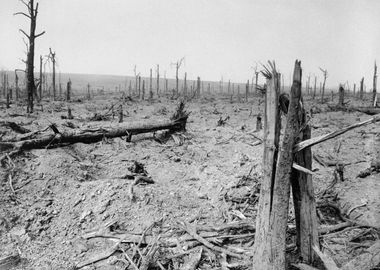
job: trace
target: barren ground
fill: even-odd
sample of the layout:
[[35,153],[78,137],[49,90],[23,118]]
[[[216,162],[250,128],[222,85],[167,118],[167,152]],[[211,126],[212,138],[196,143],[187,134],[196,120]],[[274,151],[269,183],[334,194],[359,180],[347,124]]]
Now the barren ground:
[[[262,144],[255,143],[262,137],[262,132],[254,132],[256,125],[256,116],[262,109],[263,105],[258,97],[251,97],[249,103],[230,102],[229,97],[209,97],[187,103],[187,110],[191,112],[187,126],[187,132],[177,136],[183,142],[179,144],[171,138],[163,144],[153,139],[152,134],[134,136],[131,142],[126,142],[124,137],[91,144],[80,143],[60,148],[27,151],[12,158],[16,167],[12,176],[13,194],[9,182],[9,166],[1,167],[0,220],[0,257],[19,252],[23,261],[14,269],[68,269],[113,245],[115,241],[99,238],[86,240],[80,237],[107,222],[116,221],[118,231],[140,234],[153,222],[161,221],[162,228],[176,229],[179,221],[196,222],[200,224],[215,225],[245,218],[255,224],[258,182],[261,176]],[[328,190],[337,194],[336,201],[344,213],[348,212],[351,219],[380,228],[380,174],[374,174],[365,178],[358,178],[357,174],[370,166],[375,154],[375,137],[380,131],[380,124],[370,124],[353,130],[341,136],[313,147],[313,153],[323,158],[344,163],[344,182],[336,184]],[[112,104],[120,101],[120,94],[114,94],[87,101],[69,103],[74,115],[74,120],[61,119],[61,115],[68,115],[66,102],[43,102],[43,113],[38,105],[33,116],[25,116],[25,108],[14,105],[9,109],[1,109],[0,119],[16,122],[33,131],[42,129],[55,122],[61,132],[72,129],[65,125],[68,121],[78,128],[118,126],[117,116],[106,121],[87,121],[87,117],[106,111]],[[330,255],[340,266],[362,252],[380,236],[370,228],[351,227],[321,238],[323,251]],[[307,97],[305,102],[308,109],[318,107],[322,111],[312,116],[312,136],[318,136],[370,118],[370,116],[357,112],[327,112],[327,105],[321,105]],[[162,98],[153,102],[129,101],[124,105],[124,122],[151,121],[168,118],[175,109],[177,102]],[[138,185],[134,187],[136,199],[132,202],[129,197],[129,187],[132,181],[122,178],[135,161],[143,163],[148,174],[156,183],[148,185]],[[335,166],[324,166],[313,159],[315,193],[319,194],[328,188],[334,179]],[[123,255],[117,252],[109,258],[82,269],[125,269],[126,263],[116,260]],[[322,226],[342,222],[331,210],[319,209],[319,220]],[[201,261],[199,269],[220,269],[219,259],[207,251]],[[248,235],[240,245],[249,250],[253,237]],[[13,131],[2,128],[5,133],[2,140],[17,135]],[[219,117],[230,117],[224,126],[216,126]],[[177,246],[171,249],[174,254],[180,252],[184,244],[179,241]],[[289,246],[294,240],[294,235],[289,234]],[[178,258],[178,266],[187,255]],[[362,103],[351,97],[352,103]],[[22,116],[10,117],[16,113]]]

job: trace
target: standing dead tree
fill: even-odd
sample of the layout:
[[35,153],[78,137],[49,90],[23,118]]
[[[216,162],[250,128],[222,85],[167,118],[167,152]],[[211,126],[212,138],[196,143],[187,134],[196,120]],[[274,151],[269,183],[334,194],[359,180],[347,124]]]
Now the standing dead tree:
[[362,101],[363,98],[363,94],[364,90],[363,92],[364,88],[364,78],[363,76],[360,82],[360,89],[359,96]]
[[185,99],[187,96],[187,72],[185,72],[184,77],[184,81],[183,92]]
[[249,88],[249,80],[247,80],[246,86],[245,101],[248,102]]
[[152,100],[153,98],[153,94],[152,79],[153,79],[152,76],[152,69],[150,69],[150,73],[149,88],[149,99]]
[[201,90],[201,81],[200,77],[197,77],[196,92],[197,97],[200,98]]
[[376,99],[377,95],[377,69],[376,60],[374,66],[373,84],[373,90],[372,103],[375,108],[377,104],[376,100],[377,101]]
[[30,31],[28,35],[24,30],[20,29],[18,30],[27,37],[28,41],[28,46],[29,46],[27,54],[27,66],[26,73],[27,81],[26,79],[27,84],[26,89],[27,87],[27,98],[28,96],[27,111],[29,113],[33,113],[33,94],[36,88],[34,80],[34,59],[35,43],[35,39],[43,35],[46,32],[44,31],[38,34],[35,34],[37,21],[38,9],[39,3],[34,4],[34,0],[29,0],[29,2],[22,0],[20,1],[27,7],[28,13],[20,12],[15,13],[14,15],[22,15],[26,17],[30,20]]
[[66,100],[69,101],[71,100],[71,83],[72,85],[70,78],[69,81],[67,83],[66,96]]
[[27,71],[19,69],[15,69],[15,83],[16,99],[17,101],[20,97],[20,93],[19,82],[19,78],[17,72],[20,71],[25,73]]
[[179,93],[179,80],[178,73],[180,68],[184,62],[185,61],[185,57],[183,57],[179,60],[177,60],[177,62],[170,64],[173,65],[174,65],[176,69],[176,88],[175,90],[176,92],[177,97]]
[[51,60],[53,67],[52,81],[53,95],[53,99],[55,102],[56,98],[56,74],[55,70],[56,66],[56,57],[55,59],[56,54],[54,51],[53,53],[50,47],[49,49],[49,53],[48,57],[50,61]]
[[338,105],[339,107],[343,107],[344,105],[344,88],[341,84],[339,87],[339,96]]
[[315,99],[316,91],[317,78],[315,75],[314,80],[314,86],[313,95],[313,99]]
[[325,85],[326,80],[328,75],[327,70],[325,70],[321,68],[318,68],[322,71],[324,79],[322,87],[322,92],[321,103],[324,103],[324,99]]
[[43,58],[41,54],[40,57],[40,68],[39,73],[40,71],[39,77],[40,75],[39,82],[39,86],[38,88],[40,102],[42,99],[42,91],[43,77],[42,68]]
[[158,99],[160,95],[159,92],[159,81],[160,77],[159,70],[159,66],[157,63],[156,75],[157,73],[156,86],[156,91],[157,97]]
[[136,64],[134,67],[135,84],[134,94],[136,94],[138,90],[138,84],[140,73],[141,72],[137,73]]

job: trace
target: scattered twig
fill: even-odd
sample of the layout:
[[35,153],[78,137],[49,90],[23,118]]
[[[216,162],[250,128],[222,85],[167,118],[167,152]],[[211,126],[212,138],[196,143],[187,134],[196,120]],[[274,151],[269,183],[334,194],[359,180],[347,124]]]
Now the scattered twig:
[[224,253],[227,255],[241,259],[243,259],[245,256],[235,253],[223,248],[216,246],[197,234],[194,228],[192,228],[190,224],[182,223],[184,224],[181,224],[183,229],[196,240],[201,243],[205,246],[212,250],[216,251],[220,253]]

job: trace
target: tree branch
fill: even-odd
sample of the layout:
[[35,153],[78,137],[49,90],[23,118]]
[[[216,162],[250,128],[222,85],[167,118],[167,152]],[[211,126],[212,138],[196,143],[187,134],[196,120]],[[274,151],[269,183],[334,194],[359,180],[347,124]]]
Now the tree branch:
[[14,16],[17,15],[23,15],[29,18],[30,20],[31,18],[31,16],[23,12],[18,12],[13,14]]
[[29,40],[30,38],[30,36],[26,34],[26,32],[21,29],[18,30],[25,35]]
[[44,33],[45,35],[45,31],[44,31],[39,34],[35,35],[35,38],[37,38],[43,35]]
[[24,0],[20,0],[28,9],[29,13],[31,13],[30,10],[31,12],[30,3],[29,1],[27,4]]

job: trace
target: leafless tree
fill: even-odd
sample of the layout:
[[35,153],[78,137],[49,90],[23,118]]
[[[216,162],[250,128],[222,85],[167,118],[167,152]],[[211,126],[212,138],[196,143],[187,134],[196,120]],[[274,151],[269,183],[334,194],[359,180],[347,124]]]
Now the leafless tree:
[[26,74],[27,80],[27,93],[28,99],[27,112],[32,114],[33,110],[33,94],[36,88],[34,80],[34,59],[35,43],[35,39],[43,35],[46,32],[44,31],[38,34],[35,34],[36,28],[38,9],[39,3],[34,4],[34,0],[29,0],[28,2],[24,0],[20,0],[27,8],[28,12],[26,13],[22,12],[18,12],[13,15],[22,15],[26,17],[30,20],[30,31],[28,35],[24,30],[20,29],[18,30],[27,37],[28,41],[27,64]]
[[321,102],[324,103],[324,99],[325,85],[326,80],[328,76],[327,70],[325,70],[319,67],[320,70],[322,71],[324,79],[322,87],[322,95]]
[[180,58],[182,59],[176,61],[175,63],[171,63],[171,65],[174,65],[176,69],[176,93],[178,96],[179,90],[179,81],[178,72],[180,67],[181,67],[185,60],[185,57]]
[[375,108],[377,104],[376,105],[377,89],[377,67],[376,62],[375,60],[374,68],[373,85],[373,92],[372,103]]
[[159,97],[159,80],[160,76],[159,71],[159,66],[157,63],[157,67],[156,72],[157,76],[156,87],[157,97]]
[[55,102],[56,98],[56,84],[55,79],[56,81],[56,71],[55,73],[56,65],[56,53],[54,52],[52,52],[51,48],[49,48],[49,52],[48,59],[51,60],[53,67],[52,81],[53,95],[53,99]]

